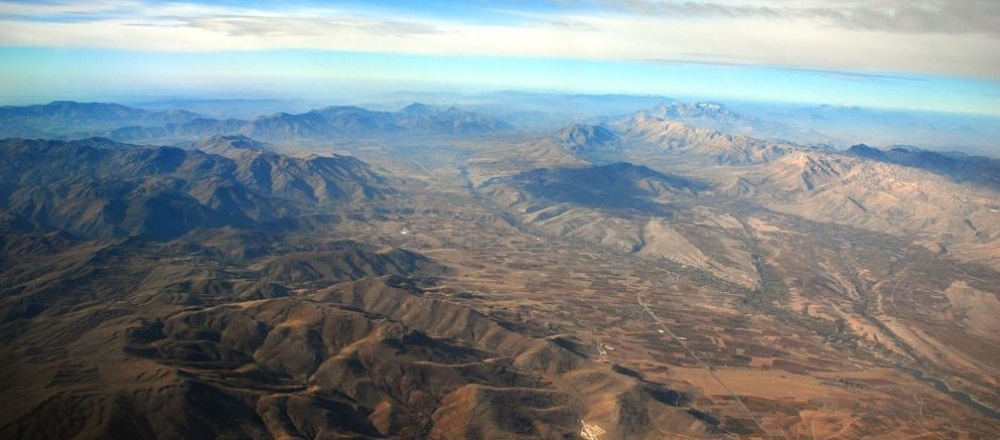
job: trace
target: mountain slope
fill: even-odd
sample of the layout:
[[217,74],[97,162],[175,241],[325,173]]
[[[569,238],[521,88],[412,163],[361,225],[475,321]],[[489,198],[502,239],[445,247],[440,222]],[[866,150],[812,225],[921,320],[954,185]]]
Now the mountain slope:
[[321,204],[339,202],[349,203],[384,196],[392,193],[389,180],[373,171],[367,164],[351,156],[331,155],[326,156],[310,155],[294,157],[276,153],[270,145],[237,134],[237,136],[214,136],[196,143],[195,147],[200,150],[219,155],[231,160],[236,166],[233,176],[240,183],[251,189],[282,199],[294,200],[299,202]]
[[[891,155],[908,154],[871,151],[858,147],[845,154],[801,151],[782,157],[762,167],[743,172],[738,175],[720,174],[728,182],[719,182],[722,192],[732,195],[741,194],[770,208],[822,222],[837,222],[873,231],[905,236],[936,252],[944,252],[962,260],[979,262],[994,267],[1000,267],[1000,214],[1000,194],[986,185],[966,185],[955,181],[968,177],[960,174],[956,177],[911,166],[894,164]],[[981,182],[989,176],[970,177]]]
[[1000,190],[1000,159],[978,156],[972,156],[955,152],[948,153],[929,151],[911,147],[894,147],[886,150],[882,150],[862,144],[851,146],[845,153],[852,156],[872,159],[877,161],[926,170],[946,177],[958,183],[970,183]]
[[769,162],[792,151],[795,147],[791,144],[767,141],[745,136],[728,134],[710,129],[697,127],[675,121],[640,114],[617,122],[613,126],[621,133],[623,138],[639,147],[653,148],[682,159],[695,161],[706,164],[723,165],[738,165]]
[[503,152],[522,160],[530,161],[537,167],[549,167],[563,165],[580,165],[599,160],[621,150],[622,146],[621,140],[617,134],[607,127],[596,125],[574,124],[538,138],[526,141],[515,147],[513,152]]
[[688,197],[704,187],[698,183],[690,180],[657,172],[645,166],[621,163],[607,165],[579,168],[538,169],[527,172],[510,179],[513,184],[524,189],[535,197],[546,199],[559,203],[564,202],[593,207],[622,208],[645,206],[648,200]]
[[118,237],[128,235],[147,235],[161,239],[175,238],[199,227],[247,226],[316,210],[319,206],[355,203],[389,195],[393,192],[386,180],[357,159],[343,156],[296,158],[254,150],[249,155],[232,158],[169,147],[140,147],[105,142],[95,148],[94,142],[31,141],[12,139],[0,143],[0,207],[40,227],[61,229],[87,237]]

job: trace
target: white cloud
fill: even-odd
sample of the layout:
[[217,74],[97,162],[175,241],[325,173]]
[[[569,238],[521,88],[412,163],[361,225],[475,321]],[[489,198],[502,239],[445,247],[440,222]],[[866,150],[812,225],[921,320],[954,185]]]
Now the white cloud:
[[635,0],[563,0],[560,3],[598,5],[613,10],[624,9],[646,14],[675,17],[761,17],[777,19],[792,19],[801,18],[812,19],[823,25],[856,29],[917,34],[932,33],[947,33],[956,34],[979,33],[1000,36],[1000,3],[995,0],[812,0],[726,0],[704,1]]
[[937,0],[885,1],[877,9],[857,0],[832,2],[764,0],[755,2],[656,2],[640,0],[606,0],[615,11],[542,13],[521,12],[518,20],[506,20],[492,24],[472,23],[458,19],[390,16],[370,11],[327,8],[260,10],[182,3],[106,2],[25,4],[0,1],[0,46],[90,47],[162,51],[209,51],[287,49],[313,49],[418,54],[523,56],[615,60],[666,60],[761,64],[806,68],[915,72],[1000,78],[1000,59],[996,55],[1000,14],[984,14],[995,9],[995,2],[975,0],[954,3]]

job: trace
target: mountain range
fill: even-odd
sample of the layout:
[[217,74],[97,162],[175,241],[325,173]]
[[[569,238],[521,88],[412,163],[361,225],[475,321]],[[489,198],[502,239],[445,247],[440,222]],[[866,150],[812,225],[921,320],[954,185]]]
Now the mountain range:
[[328,107],[299,114],[279,113],[255,116],[248,119],[213,119],[190,112],[178,110],[154,112],[112,104],[59,101],[43,105],[0,108],[0,137],[43,138],[71,139],[98,136],[124,142],[171,142],[191,141],[214,135],[246,135],[260,140],[279,141],[368,136],[374,135],[378,137],[405,134],[468,136],[512,129],[509,124],[483,115],[453,107],[442,108],[418,103],[410,105],[397,112],[373,111],[357,107],[341,106]]
[[0,138],[16,137],[27,138],[61,138],[65,136],[88,137],[88,133],[96,133],[128,126],[159,126],[188,123],[200,118],[198,114],[184,110],[148,111],[111,103],[81,103],[70,101],[57,101],[46,104],[19,107],[15,106],[0,106]]
[[236,119],[213,119],[187,112],[138,110],[116,105],[66,103],[1,109],[0,132],[42,134],[0,140],[0,402],[0,438],[434,438],[583,438],[591,440],[686,438],[996,438],[1000,433],[1000,222],[996,159],[895,145],[876,148],[856,141],[845,150],[761,133],[796,129],[716,103],[681,103],[654,97],[565,97],[580,106],[552,115],[551,95],[525,94],[523,114],[462,101],[463,107],[411,104],[391,112],[344,106]]

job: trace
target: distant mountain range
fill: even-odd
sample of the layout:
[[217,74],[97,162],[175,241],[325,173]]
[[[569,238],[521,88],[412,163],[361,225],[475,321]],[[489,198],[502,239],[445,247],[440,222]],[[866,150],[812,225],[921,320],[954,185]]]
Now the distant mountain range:
[[374,111],[358,107],[342,106],[327,107],[300,114],[279,113],[245,119],[216,119],[181,110],[154,112],[113,104],[60,101],[47,104],[22,107],[0,107],[0,137],[71,139],[98,136],[123,142],[145,142],[172,143],[194,140],[213,135],[244,135],[267,141],[304,140],[347,136],[356,137],[378,137],[405,134],[444,135],[473,135],[513,129],[510,124],[484,115],[452,107],[439,107],[416,103],[408,106],[397,112]]
[[995,157],[1000,155],[1000,119],[996,116],[852,106],[802,104],[774,102],[729,102],[725,103],[689,101],[663,96],[635,95],[583,95],[504,91],[475,95],[416,93],[395,94],[385,98],[397,104],[413,101],[459,103],[464,107],[532,129],[551,129],[576,123],[593,124],[606,123],[643,110],[648,116],[678,121],[731,134],[746,135],[773,141],[784,141],[819,147],[825,145],[842,150],[861,142],[885,148],[895,144],[907,144],[940,151],[961,151]]
[[56,101],[45,105],[15,106],[0,106],[0,137],[43,138],[64,138],[110,130],[128,126],[159,126],[185,124],[203,117],[198,114],[183,110],[174,110],[153,112],[111,103],[81,103],[70,101]]
[[624,160],[629,154],[640,150],[681,161],[706,165],[737,165],[768,162],[795,149],[813,149],[789,142],[771,141],[739,134],[732,134],[704,127],[710,123],[696,125],[669,118],[700,119],[740,121],[741,117],[719,106],[686,105],[664,105],[601,124],[573,124],[536,139],[524,142],[519,148],[522,158],[536,162],[541,166],[586,162],[600,164],[608,164]]
[[117,104],[58,101],[42,105],[0,107],[0,138],[11,137],[71,140],[97,136],[124,142],[170,145],[216,135],[239,134],[274,143],[297,143],[331,139],[369,139],[411,135],[451,137],[477,135],[516,130],[531,132],[552,130],[569,124],[604,125],[637,114],[735,135],[751,136],[762,140],[844,149],[860,142],[885,148],[901,143],[927,149],[997,156],[1000,122],[997,117],[822,105],[814,106],[771,103],[740,103],[729,105],[713,102],[686,102],[660,96],[600,95],[568,95],[510,92],[466,96],[407,93],[388,95],[380,102],[356,106],[329,106],[301,112],[308,105],[304,101],[228,100],[145,102],[138,108]]

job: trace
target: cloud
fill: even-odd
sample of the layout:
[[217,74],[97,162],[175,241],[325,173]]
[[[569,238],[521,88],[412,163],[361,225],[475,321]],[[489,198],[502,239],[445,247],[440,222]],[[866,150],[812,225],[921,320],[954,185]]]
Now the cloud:
[[418,23],[388,20],[376,20],[353,17],[331,18],[293,17],[238,15],[220,15],[204,17],[169,17],[188,27],[222,33],[228,36],[246,36],[265,37],[310,35],[314,36],[327,35],[336,35],[346,32],[355,32],[372,35],[391,35],[400,37],[412,35],[427,34],[439,32],[434,26]]
[[834,25],[846,28],[914,34],[939,33],[946,34],[986,34],[1000,37],[1000,3],[992,0],[969,0],[953,1],[935,0],[900,2],[887,7],[876,8],[869,2],[859,4],[846,8],[817,7],[803,10],[802,14],[806,16],[812,15]]
[[[928,81],[924,79],[907,76],[847,71],[788,67],[778,67],[777,70],[803,73],[852,81],[895,83],[918,83]],[[668,59],[648,59],[639,61],[656,64],[675,65],[683,65],[698,64],[710,66],[736,68],[746,67],[746,64],[717,61],[680,61]],[[712,58],[715,54],[691,52],[684,55],[692,59],[705,59]]]
[[778,21],[798,19],[814,20],[825,25],[850,29],[861,29],[873,31],[916,34],[927,33],[962,34],[978,33],[1000,36],[1000,3],[995,0],[883,0],[876,2],[861,0],[794,2],[783,0],[756,0],[720,2],[634,0],[564,0],[557,2],[570,7],[597,6],[609,11],[620,10],[678,18],[770,18]]
[[993,0],[886,0],[877,4],[860,0],[818,1],[757,0],[753,1],[719,0],[713,2],[632,0],[561,1],[556,8],[531,8],[516,2],[475,4],[476,16],[367,8],[337,8],[287,2],[258,2],[249,7],[218,6],[198,3],[135,1],[58,2],[35,3],[0,1],[0,46],[86,47],[181,52],[245,50],[300,49],[414,54],[536,57],[602,60],[659,60],[766,65],[822,71],[894,71],[982,77],[1000,80],[1000,60],[994,53],[1000,45],[1000,3]]

